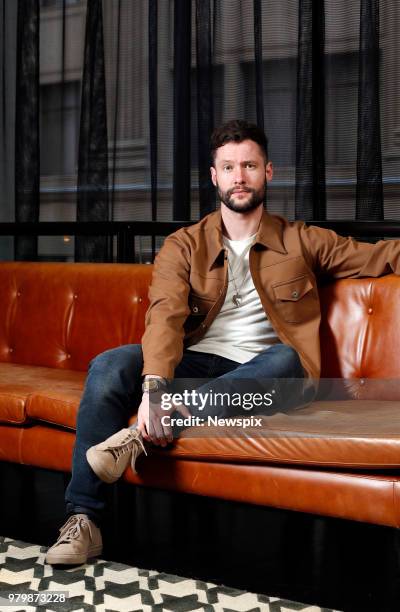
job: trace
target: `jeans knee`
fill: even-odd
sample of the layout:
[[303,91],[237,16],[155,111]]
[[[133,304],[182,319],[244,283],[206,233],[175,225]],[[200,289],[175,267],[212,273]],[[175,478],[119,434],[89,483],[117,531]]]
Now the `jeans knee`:
[[276,345],[279,350],[279,357],[282,362],[283,368],[285,371],[292,372],[291,376],[301,378],[304,376],[303,369],[300,358],[296,350],[290,346],[285,344],[279,344],[281,345]]
[[142,354],[141,345],[124,345],[122,346],[107,350],[99,354],[92,359],[89,365],[90,370],[95,369],[101,371],[107,371],[110,369],[120,370],[137,365],[140,369],[142,365]]

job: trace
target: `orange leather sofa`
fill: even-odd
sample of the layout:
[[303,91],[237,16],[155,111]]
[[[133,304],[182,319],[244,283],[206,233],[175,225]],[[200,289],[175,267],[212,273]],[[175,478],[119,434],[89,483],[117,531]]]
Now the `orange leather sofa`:
[[[390,275],[379,279],[343,280],[327,286],[320,291],[323,314],[321,331],[324,377],[353,379],[349,385],[351,399],[317,401],[288,415],[280,413],[264,418],[267,431],[261,436],[240,432],[239,437],[185,437],[176,441],[170,450],[153,450],[148,457],[140,457],[137,476],[129,468],[123,477],[132,484],[167,489],[396,527],[400,525],[400,407],[395,379],[400,377],[399,341],[400,317],[400,278]],[[0,263],[0,460],[66,472],[70,472],[76,417],[88,363],[92,357],[106,349],[127,343],[141,342],[152,266],[125,264]]]

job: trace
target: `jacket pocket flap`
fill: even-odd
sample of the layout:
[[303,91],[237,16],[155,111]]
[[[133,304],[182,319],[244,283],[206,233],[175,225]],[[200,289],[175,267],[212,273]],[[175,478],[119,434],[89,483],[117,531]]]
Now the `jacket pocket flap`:
[[209,299],[198,296],[194,294],[190,294],[189,299],[189,305],[192,315],[206,315],[214,304],[213,300],[209,300]]
[[290,281],[285,282],[273,287],[274,294],[276,299],[283,301],[291,301],[295,302],[302,298],[307,292],[313,289],[313,285],[309,277],[305,276],[302,276],[297,278]]

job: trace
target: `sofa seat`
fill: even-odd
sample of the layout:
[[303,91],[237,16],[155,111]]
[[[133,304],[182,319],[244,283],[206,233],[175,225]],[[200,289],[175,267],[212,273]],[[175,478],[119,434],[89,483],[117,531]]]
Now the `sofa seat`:
[[[268,417],[261,417],[261,426],[253,427],[230,426],[190,427],[183,434],[168,450],[168,455],[178,459],[198,460],[202,461],[269,464],[270,463],[357,469],[400,469],[400,401],[358,400],[341,401],[318,401],[287,413],[278,412]],[[81,372],[4,364],[0,364],[0,381],[2,370],[18,369],[18,376],[21,383],[21,397],[23,402],[25,419],[36,423],[57,425],[75,431],[78,408],[84,385],[85,374]],[[166,454],[164,449],[152,448],[151,452]],[[129,423],[135,422],[137,416],[133,415]],[[11,372],[2,372],[5,376]]]
[[22,424],[31,419],[37,419],[67,427],[74,428],[76,423],[76,415],[86,376],[85,372],[54,368],[33,366],[10,363],[0,363],[0,422],[12,424]]
[[345,401],[317,401],[308,406],[286,413],[277,413],[271,416],[261,418],[262,423],[260,427],[251,427],[244,429],[240,427],[196,427],[187,429],[168,454],[180,459],[198,459],[206,461],[268,464],[272,463],[357,469],[400,469],[400,401],[354,400]]

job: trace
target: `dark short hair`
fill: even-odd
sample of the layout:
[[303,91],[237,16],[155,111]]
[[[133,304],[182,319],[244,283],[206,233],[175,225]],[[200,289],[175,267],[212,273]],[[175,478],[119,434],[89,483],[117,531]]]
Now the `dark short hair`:
[[227,122],[214,130],[211,136],[210,143],[211,163],[214,163],[216,151],[217,149],[230,142],[234,142],[239,143],[245,140],[251,140],[257,143],[264,153],[266,160],[268,160],[268,139],[265,134],[264,131],[255,124],[242,120],[235,119]]

